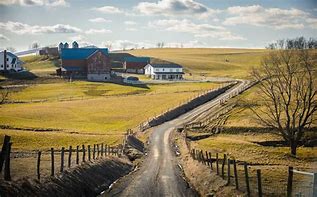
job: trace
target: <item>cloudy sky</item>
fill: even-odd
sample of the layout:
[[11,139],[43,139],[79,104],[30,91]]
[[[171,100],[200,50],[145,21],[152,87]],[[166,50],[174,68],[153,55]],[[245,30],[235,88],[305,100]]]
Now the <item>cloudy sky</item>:
[[128,48],[155,47],[157,42],[164,42],[166,47],[229,47],[262,48],[274,40],[285,38],[293,38],[298,36],[317,37],[317,0],[311,0],[228,0],[88,0],[0,0],[0,48],[13,47],[19,50],[28,49],[32,42],[38,42],[42,46],[55,45],[61,42],[71,42],[76,39],[81,45],[107,46],[111,44],[113,49]]

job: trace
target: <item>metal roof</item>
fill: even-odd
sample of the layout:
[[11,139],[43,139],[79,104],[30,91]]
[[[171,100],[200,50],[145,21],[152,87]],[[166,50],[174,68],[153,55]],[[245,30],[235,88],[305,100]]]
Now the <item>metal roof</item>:
[[60,70],[65,71],[80,71],[83,69],[81,67],[77,66],[65,66],[60,68],[62,69]]
[[184,74],[184,72],[153,72],[156,74],[164,74],[162,75],[166,74],[164,75],[169,74]]
[[184,68],[182,66],[175,64],[149,64],[154,68]]
[[108,55],[108,48],[64,48],[62,49],[61,50],[61,59],[66,60],[80,60],[88,58],[89,56],[98,50],[99,50],[105,54],[106,55]]
[[129,62],[150,62],[150,58],[148,57],[126,57],[125,56],[124,61]]

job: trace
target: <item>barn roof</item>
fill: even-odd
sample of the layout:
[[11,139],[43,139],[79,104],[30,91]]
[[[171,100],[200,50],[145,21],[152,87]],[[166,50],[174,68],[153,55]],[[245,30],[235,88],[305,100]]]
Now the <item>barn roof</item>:
[[80,60],[85,59],[87,58],[98,50],[99,50],[105,54],[106,55],[108,55],[108,49],[106,48],[65,48],[61,49],[61,59],[66,60]]
[[181,68],[183,67],[177,64],[149,64],[154,68]]
[[148,57],[126,57],[125,56],[124,61],[129,62],[150,62],[150,58]]

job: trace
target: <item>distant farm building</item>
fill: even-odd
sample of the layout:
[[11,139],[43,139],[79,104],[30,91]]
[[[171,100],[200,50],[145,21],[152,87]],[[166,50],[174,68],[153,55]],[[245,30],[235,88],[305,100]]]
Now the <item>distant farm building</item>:
[[179,80],[183,79],[184,72],[183,71],[183,67],[179,65],[175,64],[149,64],[145,66],[145,74],[155,80]]
[[144,74],[145,72],[144,67],[148,64],[150,63],[150,58],[146,57],[125,57],[124,60],[123,67],[127,73],[131,73]]
[[5,50],[0,52],[0,71],[4,72],[9,71],[17,72],[23,70],[22,64],[24,63],[17,57],[17,56],[12,53]]
[[58,57],[59,56],[59,52],[58,47],[45,47],[41,49],[38,51],[39,56],[40,55],[45,55],[54,57]]
[[86,78],[91,81],[109,81],[111,77],[110,75],[111,71],[111,67],[110,60],[107,48],[61,48],[61,57],[62,67],[57,72],[65,76],[84,78]]

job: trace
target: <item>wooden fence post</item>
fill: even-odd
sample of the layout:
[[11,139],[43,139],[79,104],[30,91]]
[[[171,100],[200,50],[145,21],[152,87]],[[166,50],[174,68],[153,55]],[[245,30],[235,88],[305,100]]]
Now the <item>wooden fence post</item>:
[[40,167],[41,155],[41,151],[38,151],[37,165],[37,177],[40,181]]
[[66,148],[62,147],[61,152],[61,161],[60,172],[63,172],[64,168],[64,157],[65,149]]
[[201,161],[204,165],[205,164],[205,160],[204,155],[202,150],[200,151]]
[[221,167],[222,175],[223,180],[225,176],[224,170],[227,157],[227,156],[225,153],[223,156],[222,169]]
[[292,191],[293,175],[293,167],[289,166],[288,169],[288,176],[287,191],[287,197],[291,197],[292,195]]
[[9,142],[7,147],[6,150],[5,166],[4,171],[4,179],[7,181],[11,181],[10,166],[10,157],[12,142]]
[[192,152],[192,157],[195,161],[196,160],[195,153],[195,149],[193,149]]
[[85,162],[85,153],[86,155],[85,145],[82,145],[82,149],[83,153],[82,157],[82,161]]
[[55,162],[54,161],[54,148],[51,148],[51,176],[54,176],[55,167],[54,166]]
[[258,190],[258,196],[261,197],[263,196],[262,191],[261,175],[261,170],[259,169],[257,169],[257,176]]
[[99,144],[97,144],[97,158],[101,157],[100,156],[100,153]]
[[217,175],[219,175],[219,166],[218,153],[216,153],[216,167]]
[[76,163],[78,166],[79,162],[79,146],[77,146],[76,149]]
[[101,146],[101,156],[103,159],[104,155],[104,143],[102,143]]
[[227,185],[229,185],[231,181],[231,176],[230,178],[231,174],[230,169],[231,171],[230,167],[230,163],[231,161],[228,157],[227,163],[228,161],[228,165],[227,168],[228,166],[227,173],[228,174],[227,181]]
[[238,175],[236,164],[236,160],[235,159],[233,160],[234,170],[235,184],[237,190],[239,190]]
[[94,143],[93,150],[93,160],[95,160],[96,146]]
[[213,169],[212,162],[213,164],[212,160],[212,156],[210,151],[209,154],[209,160],[211,169]]
[[250,197],[251,194],[250,193],[249,176],[248,173],[248,167],[246,162],[244,162],[244,166],[245,176],[246,186],[247,192],[247,196]]
[[208,156],[208,152],[206,151],[205,150],[206,160],[206,165],[210,166],[208,165],[210,165]]
[[10,141],[11,137],[6,135],[5,135],[3,143],[2,148],[0,155],[0,172],[2,172],[3,166],[6,156],[5,153],[6,155],[6,150]]
[[70,146],[69,149],[68,162],[68,168],[72,167],[71,166],[72,152],[72,146]]
[[88,161],[91,161],[91,154],[90,145],[88,145]]

